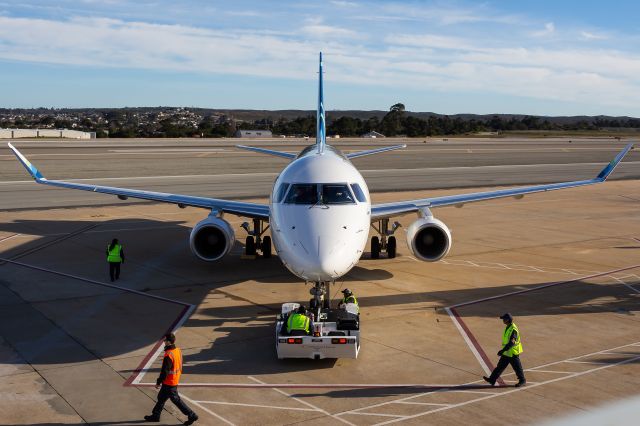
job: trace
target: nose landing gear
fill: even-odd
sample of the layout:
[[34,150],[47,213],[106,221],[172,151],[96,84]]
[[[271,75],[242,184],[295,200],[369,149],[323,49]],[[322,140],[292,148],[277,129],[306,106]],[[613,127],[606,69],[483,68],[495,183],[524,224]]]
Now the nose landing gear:
[[262,257],[266,258],[270,258],[272,253],[271,236],[262,236],[269,228],[269,224],[265,228],[263,221],[259,219],[253,219],[253,229],[251,229],[248,222],[245,222],[240,226],[247,231],[248,235],[245,240],[245,254],[249,256],[255,256],[259,250],[262,254]]
[[397,229],[401,226],[399,222],[394,222],[390,229],[389,224],[389,218],[378,220],[377,224],[370,224],[376,232],[380,235],[371,237],[371,259],[378,259],[382,251],[386,252],[388,258],[395,258],[397,246],[396,237],[393,235]]
[[330,292],[331,286],[331,282],[315,282],[314,287],[310,289],[310,293],[313,297],[310,301],[309,311],[314,312],[316,318],[320,318],[320,311],[323,309],[330,309],[330,299],[331,297]]

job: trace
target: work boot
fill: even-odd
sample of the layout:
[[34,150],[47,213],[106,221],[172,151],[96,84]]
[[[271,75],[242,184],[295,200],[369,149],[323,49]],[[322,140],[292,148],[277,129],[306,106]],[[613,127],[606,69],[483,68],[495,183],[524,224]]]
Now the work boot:
[[516,387],[518,388],[524,386],[526,384],[526,380],[519,380],[521,381],[517,381],[519,382],[515,384],[515,388]]
[[184,425],[188,426],[192,424],[196,421],[198,420],[198,418],[197,414],[193,413],[193,414],[189,416],[187,421],[184,422]]
[[145,415],[144,418],[145,421],[150,422],[160,422],[160,418],[159,416],[151,415]]
[[491,379],[489,377],[485,376],[483,376],[483,379],[487,382],[492,386],[495,386],[495,382],[491,381]]

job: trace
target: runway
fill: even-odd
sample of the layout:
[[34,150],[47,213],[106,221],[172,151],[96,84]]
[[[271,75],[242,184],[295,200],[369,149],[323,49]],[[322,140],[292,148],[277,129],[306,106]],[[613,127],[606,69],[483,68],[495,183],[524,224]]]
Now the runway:
[[[185,361],[182,396],[200,415],[199,424],[304,424],[505,425],[514,423],[504,408],[518,412],[519,423],[534,424],[640,394],[640,317],[640,192],[636,152],[632,152],[604,185],[433,210],[452,230],[452,252],[440,262],[426,263],[414,259],[403,240],[414,215],[399,218],[398,258],[373,260],[366,252],[356,267],[333,287],[333,300],[345,286],[355,291],[361,307],[363,345],[358,360],[276,360],[273,338],[275,314],[283,302],[309,300],[309,289],[283,267],[278,258],[241,260],[244,219],[225,215],[236,231],[237,242],[231,254],[216,264],[201,262],[188,251],[190,228],[207,215],[206,210],[162,204],[124,202],[87,193],[52,189],[28,182],[20,165],[2,152],[0,229],[0,391],[11,404],[0,404],[0,418],[8,424],[137,424],[153,405],[156,392],[152,386],[159,371],[158,342],[165,330],[175,328]],[[627,141],[488,141],[410,142],[407,154],[387,153],[358,163],[373,186],[392,188],[374,193],[375,202],[487,189],[492,186],[549,181],[549,176],[573,179],[589,177],[606,165]],[[262,202],[283,160],[234,151],[229,140],[218,146],[230,154],[178,151],[174,149],[208,149],[211,142],[135,141],[136,147],[125,146],[127,141],[110,142],[105,146],[87,147],[76,141],[43,148],[44,143],[15,142],[45,174],[56,178],[91,179],[105,184],[208,195],[218,191],[231,195],[237,184],[251,200]],[[504,377],[505,386],[490,388],[480,378],[497,360],[503,326],[497,315],[511,311],[522,333],[528,387],[514,389],[511,369]],[[116,236],[124,243],[126,257],[121,280],[110,284],[104,257],[105,244]],[[170,405],[161,424],[180,424],[185,418]],[[136,153],[108,153],[127,149],[144,150]],[[149,156],[149,150],[172,150]],[[395,141],[373,141],[374,146]],[[275,147],[280,142],[260,142]],[[251,185],[260,179],[260,190]]]
[[[309,141],[286,141],[194,140],[132,140],[103,142],[15,142],[17,147],[50,179],[69,179],[89,183],[220,198],[252,198],[268,196],[276,176],[286,164],[286,160],[235,149],[235,143],[252,143],[258,146],[298,153]],[[591,178],[628,142],[611,140],[531,140],[503,141],[464,139],[456,140],[369,140],[358,139],[331,141],[346,152],[399,143],[407,143],[407,149],[353,160],[373,192],[405,191],[486,186],[521,185]],[[34,186],[9,149],[4,149],[0,155],[0,209],[13,209],[123,204],[114,197]],[[632,151],[611,179],[640,179],[640,155]]]

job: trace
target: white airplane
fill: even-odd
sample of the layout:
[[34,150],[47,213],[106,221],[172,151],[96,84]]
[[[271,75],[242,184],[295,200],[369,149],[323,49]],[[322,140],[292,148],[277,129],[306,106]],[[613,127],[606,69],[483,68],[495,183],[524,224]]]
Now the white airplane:
[[378,235],[371,237],[371,257],[376,258],[384,251],[390,259],[396,256],[396,240],[394,233],[399,225],[396,221],[390,226],[390,218],[416,212],[419,218],[407,228],[406,239],[411,253],[420,260],[430,262],[438,261],[450,251],[451,235],[447,225],[432,216],[430,208],[508,197],[521,198],[526,194],[590,185],[604,182],[621,160],[633,148],[633,144],[627,145],[595,178],[584,180],[412,200],[372,205],[367,185],[362,176],[351,162],[353,158],[385,152],[406,147],[399,145],[345,154],[326,143],[325,111],[323,101],[323,61],[320,52],[316,143],[307,147],[297,155],[257,147],[237,146],[242,149],[286,158],[292,160],[276,178],[268,204],[261,204],[77,183],[46,179],[14,146],[8,145],[37,183],[61,187],[116,195],[120,199],[135,198],[176,204],[180,207],[192,206],[210,210],[210,214],[193,228],[190,235],[190,248],[196,256],[205,261],[216,261],[229,253],[235,241],[234,230],[224,218],[225,213],[253,219],[253,228],[246,221],[242,226],[248,233],[245,248],[246,254],[255,254],[259,249],[265,257],[271,256],[271,238],[263,235],[270,226],[276,252],[285,266],[294,274],[306,282],[313,282],[317,305],[329,306],[329,285],[345,274],[358,263],[366,246],[370,225]]

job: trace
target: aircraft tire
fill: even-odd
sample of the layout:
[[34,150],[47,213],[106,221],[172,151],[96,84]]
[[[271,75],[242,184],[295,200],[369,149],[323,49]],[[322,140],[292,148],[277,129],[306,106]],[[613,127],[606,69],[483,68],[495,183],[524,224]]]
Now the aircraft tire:
[[374,235],[371,239],[371,258],[373,259],[377,259],[379,258],[381,249],[380,244],[379,237],[375,236]]
[[396,256],[396,250],[397,246],[396,239],[393,235],[388,238],[387,247],[387,252],[388,258],[395,258]]
[[265,236],[262,241],[262,245],[261,249],[263,257],[266,258],[270,258],[272,254],[271,236]]
[[248,255],[255,255],[256,253],[256,249],[255,240],[253,236],[247,236],[245,242],[245,254]]

